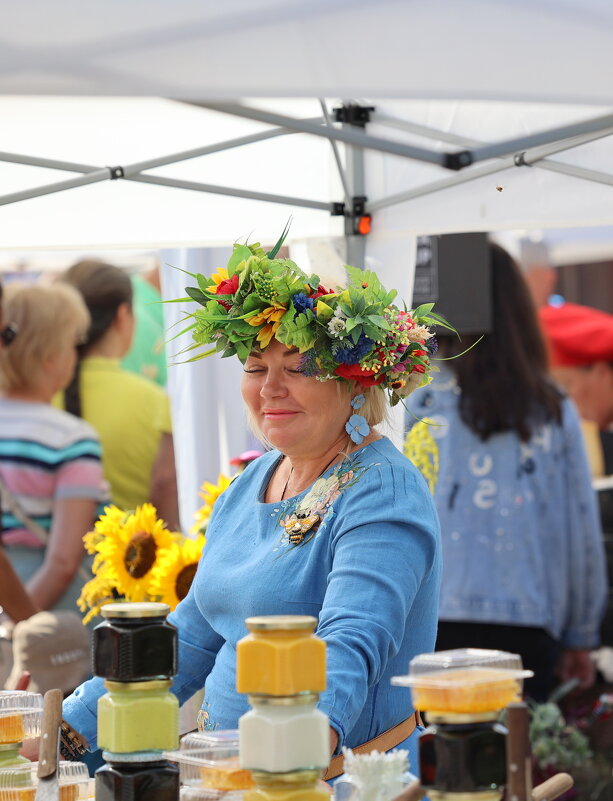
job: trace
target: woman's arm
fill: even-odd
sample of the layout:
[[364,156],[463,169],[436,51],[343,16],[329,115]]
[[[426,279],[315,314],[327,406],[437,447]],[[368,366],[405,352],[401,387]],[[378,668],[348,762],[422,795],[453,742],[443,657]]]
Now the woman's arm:
[[[427,651],[434,645],[440,569],[438,523],[432,502],[426,487],[419,477],[410,474],[394,477],[387,468],[377,482],[372,480],[347,506],[346,523],[340,533],[333,536],[333,559],[317,631],[327,644],[327,691],[321,695],[319,708],[329,716],[331,724],[338,734],[338,745],[342,745],[361,713],[370,687],[378,683],[387,668],[388,660],[396,655],[402,646],[409,626],[416,643],[424,644]],[[427,613],[422,608],[415,614],[414,603],[425,581],[431,596]]]
[[96,504],[94,500],[77,498],[56,499],[53,509],[53,521],[43,563],[39,569],[28,581],[27,590],[34,603],[42,609],[49,609],[59,600],[75,576],[85,554],[82,537],[91,528],[95,518]]
[[151,503],[156,507],[159,516],[166,521],[169,528],[174,531],[180,530],[180,525],[173,437],[171,433],[162,433],[157,455],[153,466],[151,479],[150,496]]
[[[178,628],[178,672],[170,689],[178,698],[181,704],[203,687],[207,676],[213,666],[216,656],[224,641],[210,626],[199,611],[196,601],[195,594],[201,572],[199,567],[189,593],[169,617],[169,622]],[[63,718],[88,742],[88,748],[93,751],[97,749],[97,701],[106,692],[103,680],[97,677],[84,683],[70,696],[63,703]]]
[[0,605],[8,616],[15,622],[26,619],[39,611],[33,602],[15,571],[4,550],[0,547]]

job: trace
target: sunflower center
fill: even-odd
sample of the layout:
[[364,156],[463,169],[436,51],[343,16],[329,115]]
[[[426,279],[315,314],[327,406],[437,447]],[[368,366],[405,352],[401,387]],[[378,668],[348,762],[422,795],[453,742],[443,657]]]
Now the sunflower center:
[[143,531],[139,531],[131,537],[126,547],[123,560],[126,570],[133,578],[138,579],[146,575],[155,563],[157,546],[155,541],[151,534]]
[[175,591],[179,600],[183,600],[188,593],[197,569],[197,563],[191,563],[182,568],[180,572],[177,575],[175,583]]

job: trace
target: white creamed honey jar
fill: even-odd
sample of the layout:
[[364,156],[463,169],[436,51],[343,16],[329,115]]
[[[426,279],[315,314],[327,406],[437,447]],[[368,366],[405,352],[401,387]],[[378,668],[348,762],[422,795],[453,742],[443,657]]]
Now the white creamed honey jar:
[[324,769],[329,763],[329,721],[327,716],[315,708],[319,694],[306,692],[297,695],[281,697],[263,696],[249,696],[252,709],[239,719],[240,762],[241,768],[272,773],[283,773],[308,769]]

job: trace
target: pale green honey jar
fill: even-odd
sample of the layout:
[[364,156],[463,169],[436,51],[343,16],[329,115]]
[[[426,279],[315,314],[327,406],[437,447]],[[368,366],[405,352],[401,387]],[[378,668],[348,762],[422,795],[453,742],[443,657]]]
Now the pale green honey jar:
[[171,680],[156,680],[141,682],[119,682],[105,681],[105,687],[109,691],[98,700],[98,746],[103,750],[115,753],[128,753],[140,751],[173,750],[178,749],[179,735],[179,706],[177,698],[169,692]]

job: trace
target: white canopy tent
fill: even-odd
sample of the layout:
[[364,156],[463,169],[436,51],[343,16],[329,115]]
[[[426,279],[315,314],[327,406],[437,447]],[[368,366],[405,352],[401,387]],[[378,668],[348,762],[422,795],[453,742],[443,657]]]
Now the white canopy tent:
[[[354,197],[366,196],[366,211],[373,213],[373,232],[367,237],[348,236],[349,261],[371,260],[387,282],[410,296],[414,237],[418,233],[613,224],[613,6],[603,0],[455,0],[382,0],[375,5],[364,1],[228,0],[222,5],[189,0],[171,5],[162,0],[84,4],[75,0],[33,1],[12,6],[0,32],[0,248],[218,245],[249,234],[272,242],[291,212],[293,240],[342,235],[344,218],[329,216],[332,202],[351,210]],[[340,98],[363,98],[351,102],[376,108],[365,130],[328,120]],[[179,447],[190,437],[198,411],[194,392],[175,409]],[[197,451],[188,457],[179,452],[182,477],[213,478]],[[216,368],[201,362],[195,369],[210,394]],[[255,136],[263,140],[228,149],[227,141]],[[338,141],[336,155],[322,133]],[[278,100],[285,96],[303,97],[301,102]],[[260,198],[238,199],[245,191]],[[220,445],[210,446],[216,460]]]

